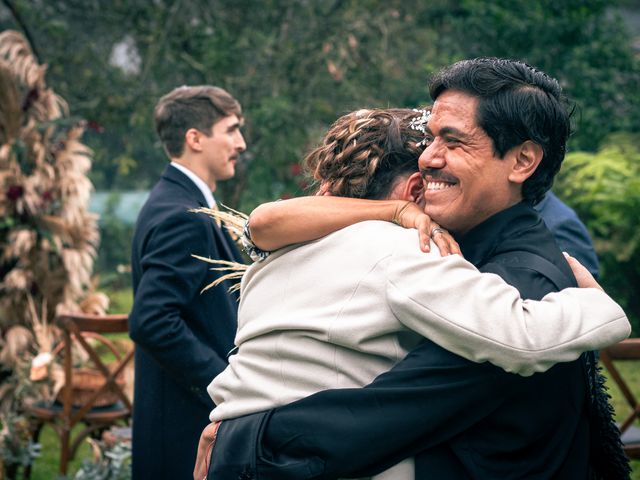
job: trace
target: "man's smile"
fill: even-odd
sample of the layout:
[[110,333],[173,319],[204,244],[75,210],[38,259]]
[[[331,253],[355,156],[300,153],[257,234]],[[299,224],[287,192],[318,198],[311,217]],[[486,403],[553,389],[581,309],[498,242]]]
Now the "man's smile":
[[426,187],[425,187],[427,191],[438,190],[443,190],[450,187],[454,186],[454,184],[445,182],[437,181],[427,181],[426,183]]
[[426,191],[438,191],[450,188],[458,184],[458,179],[452,175],[438,169],[426,168],[421,171]]

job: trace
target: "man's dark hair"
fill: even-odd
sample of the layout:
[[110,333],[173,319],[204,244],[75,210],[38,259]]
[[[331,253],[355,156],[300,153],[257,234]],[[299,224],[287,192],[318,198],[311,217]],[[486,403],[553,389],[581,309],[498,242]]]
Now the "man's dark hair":
[[155,124],[157,133],[168,155],[173,158],[182,156],[184,149],[185,134],[190,128],[194,128],[206,135],[210,134],[211,128],[216,122],[225,117],[234,114],[242,118],[240,103],[221,87],[206,86],[181,86],[164,95],[157,103],[154,114]]
[[522,185],[523,200],[533,204],[539,202],[550,188],[564,158],[567,140],[570,134],[570,113],[567,101],[558,82],[544,73],[522,62],[495,58],[478,58],[458,62],[442,70],[431,79],[429,89],[433,101],[445,90],[455,90],[463,92],[479,99],[476,122],[493,141],[494,153],[501,158],[512,148],[530,139],[542,147],[543,157],[537,169]]

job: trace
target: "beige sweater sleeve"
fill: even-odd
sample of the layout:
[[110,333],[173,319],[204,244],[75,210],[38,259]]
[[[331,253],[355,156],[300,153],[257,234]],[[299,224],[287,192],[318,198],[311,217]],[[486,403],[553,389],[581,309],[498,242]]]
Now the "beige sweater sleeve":
[[389,259],[387,266],[387,301],[398,320],[406,326],[448,350],[475,362],[488,361],[510,372],[526,376],[547,370],[557,363],[575,360],[584,351],[599,349],[628,337],[631,330],[628,319],[620,306],[601,290],[572,288],[549,294],[540,301],[522,300],[517,289],[507,284],[497,275],[479,272],[474,266],[459,256],[440,257],[438,253],[425,254],[417,248],[413,250],[398,248]]

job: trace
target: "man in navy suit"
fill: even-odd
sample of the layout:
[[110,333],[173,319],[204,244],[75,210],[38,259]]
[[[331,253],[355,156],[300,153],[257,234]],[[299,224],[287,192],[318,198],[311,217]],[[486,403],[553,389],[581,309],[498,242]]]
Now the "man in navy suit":
[[243,119],[240,104],[225,90],[212,86],[184,87],[176,89],[161,98],[155,109],[156,130],[170,161],[139,214],[132,245],[132,261],[134,302],[129,321],[130,337],[136,342],[133,429],[133,479],[182,479],[191,477],[199,434],[207,423],[213,405],[206,391],[208,383],[227,366],[227,352],[232,349],[236,330],[237,297],[228,293],[228,286],[221,285],[201,294],[202,288],[219,277],[206,263],[193,258],[192,254],[241,263],[242,258],[229,235],[206,215],[190,212],[196,207],[216,207],[213,195],[218,181],[234,177],[236,160],[246,147],[241,131]]
[[587,229],[574,210],[560,200],[553,192],[549,191],[539,203],[534,206],[553,235],[560,249],[568,253],[585,266],[594,277],[598,279],[599,269],[598,259]]

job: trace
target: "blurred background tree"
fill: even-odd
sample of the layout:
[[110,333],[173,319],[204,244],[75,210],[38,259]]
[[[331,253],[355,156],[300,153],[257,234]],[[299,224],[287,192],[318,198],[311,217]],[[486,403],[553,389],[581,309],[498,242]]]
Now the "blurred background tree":
[[634,331],[637,336],[640,332],[637,315],[640,310],[640,297],[637,292],[640,281],[640,197],[640,134],[619,133],[607,136],[596,153],[580,152],[568,153],[558,180],[558,188],[575,209],[580,217],[584,219],[591,234],[599,257],[603,282],[608,293],[618,300],[627,312],[635,313]]
[[[632,0],[537,0],[433,0],[429,2],[392,0],[216,0],[113,0],[107,4],[99,0],[1,0],[0,27],[27,31],[40,61],[49,65],[47,80],[70,104],[73,114],[89,122],[84,141],[95,150],[91,179],[99,190],[149,189],[167,163],[154,135],[152,109],[159,96],[181,84],[212,83],[226,88],[242,103],[247,120],[244,131],[248,145],[235,179],[221,184],[217,194],[224,203],[247,212],[260,202],[301,194],[307,186],[300,173],[299,161],[331,122],[346,111],[367,106],[415,106],[429,102],[426,86],[427,76],[448,63],[473,56],[499,56],[522,59],[559,79],[576,106],[570,151],[592,155],[593,163],[608,157],[615,133],[640,133],[640,7]],[[566,174],[556,188],[560,197],[576,208],[593,233],[603,264],[602,282],[621,294],[624,284],[629,298],[640,273],[640,265],[633,253],[625,260],[606,250],[604,232],[597,227],[620,217],[607,209],[618,209],[619,203],[595,208],[601,196],[574,196],[577,173]],[[629,198],[622,223],[631,228],[639,207]],[[638,322],[640,307],[629,300],[627,307]],[[620,236],[620,243],[635,252],[630,235]],[[629,165],[637,164],[637,157],[626,153]],[[638,170],[628,169],[626,178],[632,181]]]

